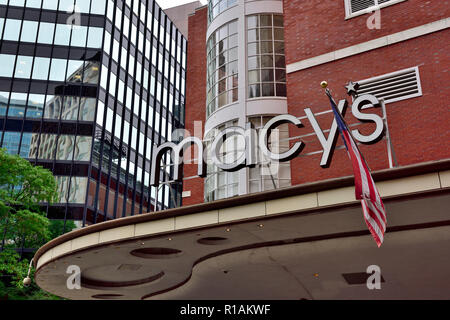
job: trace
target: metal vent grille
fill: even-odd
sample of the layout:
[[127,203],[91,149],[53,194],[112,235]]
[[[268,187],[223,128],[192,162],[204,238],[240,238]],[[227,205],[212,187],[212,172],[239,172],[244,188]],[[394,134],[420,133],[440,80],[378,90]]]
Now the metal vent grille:
[[351,12],[354,13],[355,13],[373,6],[375,5],[375,0],[351,0]]
[[350,0],[351,10],[351,14],[356,13],[369,8],[372,7],[381,5],[387,3],[395,1],[393,0]]
[[377,77],[359,81],[357,82],[360,86],[357,92],[358,95],[367,94],[371,94],[375,96],[379,99],[384,99],[385,103],[389,103],[421,96],[422,94],[419,71],[418,66]]

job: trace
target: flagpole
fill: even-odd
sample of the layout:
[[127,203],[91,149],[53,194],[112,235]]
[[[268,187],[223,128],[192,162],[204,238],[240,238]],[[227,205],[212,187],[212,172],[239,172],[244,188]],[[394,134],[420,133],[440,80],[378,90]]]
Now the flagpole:
[[[337,105],[332,95],[330,90],[329,90],[327,81],[322,81],[321,83],[321,87],[325,89],[325,92],[330,99],[331,99],[335,106],[337,106]],[[350,130],[348,130],[348,134],[352,136],[353,140],[355,141],[355,145],[361,155],[361,157],[368,169],[370,170],[370,168],[368,164],[360,150],[359,147]],[[345,124],[345,121],[341,113],[339,113],[339,110],[337,110],[341,117]]]

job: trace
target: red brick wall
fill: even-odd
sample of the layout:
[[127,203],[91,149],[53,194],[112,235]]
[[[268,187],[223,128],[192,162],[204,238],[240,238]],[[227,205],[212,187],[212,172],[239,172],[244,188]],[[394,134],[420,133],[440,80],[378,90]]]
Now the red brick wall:
[[[324,111],[330,108],[329,102],[319,84],[321,80],[327,80],[336,100],[348,98],[344,85],[350,80],[356,81],[412,67],[419,66],[423,96],[393,103],[387,105],[387,118],[394,149],[399,165],[404,165],[450,158],[450,112],[448,100],[450,95],[449,77],[450,55],[450,31],[448,29],[386,47],[293,73],[288,75],[288,103],[289,113],[298,116],[305,116],[303,109],[310,106],[314,113]],[[330,169],[322,169],[319,165],[321,155],[301,157],[291,161],[292,183],[297,184],[353,174],[345,150],[336,150]],[[386,143],[383,139],[375,145],[365,146],[361,148],[372,171],[388,167]],[[315,135],[304,139],[307,144],[302,154],[322,149]],[[291,128],[290,137],[302,135],[313,132],[309,122],[306,118],[302,123],[306,126],[301,129]],[[330,128],[332,119],[330,114],[318,118],[323,130]],[[348,108],[346,119],[350,124],[356,121]],[[370,124],[363,124],[365,134],[374,131]],[[343,144],[338,140],[338,146]]]
[[450,16],[450,1],[444,0],[409,0],[390,6],[381,9],[381,30],[369,30],[366,25],[369,14],[358,16],[345,21],[345,11],[344,0],[284,0],[284,15],[286,47],[286,58],[288,64],[323,54],[411,28],[442,19]]
[[[186,117],[185,122],[187,131],[194,136],[194,121],[201,121],[204,125],[206,113],[205,109],[206,101],[206,43],[207,17],[207,8],[198,9],[194,15],[189,17],[189,25],[186,80]],[[190,205],[204,202],[204,185],[202,177],[183,181],[183,191],[191,191],[191,196],[183,199],[183,205]],[[184,177],[191,177],[197,175],[197,164],[184,164]],[[191,159],[196,157],[196,150],[191,148],[186,152],[192,155]]]

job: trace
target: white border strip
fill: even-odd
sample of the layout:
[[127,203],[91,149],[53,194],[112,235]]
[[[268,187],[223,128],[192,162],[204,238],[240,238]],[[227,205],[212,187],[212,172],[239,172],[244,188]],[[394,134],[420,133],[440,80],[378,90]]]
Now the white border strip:
[[287,73],[291,73],[344,58],[379,48],[411,39],[442,30],[446,29],[450,27],[450,17],[437,21],[396,33],[369,41],[331,52],[287,65]]

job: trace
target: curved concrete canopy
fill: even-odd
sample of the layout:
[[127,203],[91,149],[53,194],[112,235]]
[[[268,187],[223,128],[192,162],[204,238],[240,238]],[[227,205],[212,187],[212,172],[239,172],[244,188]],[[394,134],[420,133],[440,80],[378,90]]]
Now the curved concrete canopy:
[[[40,249],[35,256],[36,269],[35,280],[40,287],[57,295],[73,299],[142,299],[165,298],[188,299],[269,299],[398,298],[450,298],[450,259],[446,253],[450,248],[450,172],[439,170],[418,175],[400,178],[401,169],[390,171],[390,176],[399,178],[377,182],[388,212],[388,233],[381,249],[377,248],[365,226],[359,203],[353,200],[353,187],[345,187],[348,178],[338,179],[343,188],[326,189],[334,182],[323,182],[323,186],[296,187],[219,201],[214,203],[176,209],[161,213],[136,216],[99,224],[64,235]],[[349,286],[341,274],[363,272],[371,264],[379,264],[388,289],[376,296],[363,286]],[[67,289],[67,269],[71,265],[79,265],[82,275],[82,289]],[[374,175],[381,181],[382,172]]]

